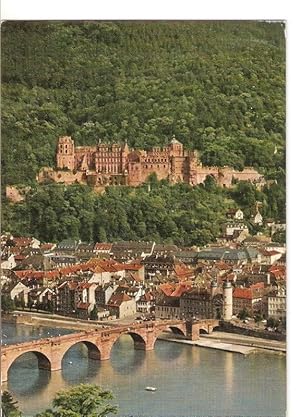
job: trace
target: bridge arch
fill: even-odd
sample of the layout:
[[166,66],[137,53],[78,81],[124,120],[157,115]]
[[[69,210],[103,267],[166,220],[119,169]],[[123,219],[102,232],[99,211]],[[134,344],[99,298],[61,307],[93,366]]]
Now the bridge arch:
[[134,349],[143,350],[147,350],[147,342],[145,339],[144,335],[136,329],[132,330],[129,329],[117,335],[112,339],[111,348],[112,349],[114,345],[119,339],[121,337],[125,335],[129,335],[132,339],[134,344]]
[[24,355],[25,355],[29,353],[35,354],[34,355],[37,359],[38,368],[50,371],[52,370],[52,364],[50,359],[45,352],[43,352],[36,350],[28,349],[27,351],[17,352],[17,353],[14,357],[10,359],[9,363],[7,365],[5,370],[2,371],[6,371],[6,379],[3,380],[7,380],[7,377],[10,370],[13,364],[20,358]]
[[208,334],[209,332],[207,328],[208,327],[200,327],[199,330],[199,335],[202,334]]
[[101,352],[98,345],[97,344],[87,340],[77,340],[79,341],[75,341],[67,346],[62,353],[61,358],[61,365],[65,356],[69,351],[69,350],[78,345],[82,344],[87,347],[88,358],[96,360],[101,360]]
[[186,336],[186,332],[179,326],[174,326],[174,325],[172,326],[168,326],[168,330],[169,328],[175,335]]
[[155,330],[153,337],[152,344],[152,348],[154,348],[156,342],[159,338],[161,336],[164,334],[168,333],[171,338],[180,336],[181,337],[186,337],[186,330],[185,326],[178,324],[167,324],[165,325],[156,327]]

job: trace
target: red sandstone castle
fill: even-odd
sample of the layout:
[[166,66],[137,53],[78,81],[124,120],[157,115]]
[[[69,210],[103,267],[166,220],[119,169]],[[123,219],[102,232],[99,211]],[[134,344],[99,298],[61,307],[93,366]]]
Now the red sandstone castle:
[[183,145],[174,136],[168,146],[162,148],[156,147],[148,151],[130,149],[126,143],[122,145],[116,144],[103,144],[99,142],[97,146],[81,146],[75,147],[74,142],[71,137],[65,137],[58,138],[56,157],[56,169],[48,168],[43,168],[37,178],[39,182],[50,180],[60,183],[70,184],[75,183],[80,183],[102,188],[107,185],[122,185],[137,186],[145,182],[151,173],[156,173],[158,180],[167,179],[172,183],[183,182],[192,185],[203,183],[208,174],[214,176],[218,184],[224,187],[231,187],[233,180],[246,180],[260,185],[264,182],[262,176],[252,168],[246,168],[242,171],[236,171],[229,167],[216,167],[202,166],[196,151],[184,150]]

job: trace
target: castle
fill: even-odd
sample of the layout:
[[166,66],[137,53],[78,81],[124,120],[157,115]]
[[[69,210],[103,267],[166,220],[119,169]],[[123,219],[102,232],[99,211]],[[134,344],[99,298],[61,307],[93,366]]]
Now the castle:
[[171,183],[183,182],[192,185],[202,184],[208,175],[212,175],[221,187],[231,187],[234,180],[246,180],[261,186],[264,182],[263,177],[253,168],[246,168],[242,171],[236,171],[229,167],[215,167],[203,166],[196,151],[185,150],[182,144],[174,136],[168,146],[162,148],[154,147],[150,151],[130,149],[126,141],[123,145],[117,144],[104,144],[99,142],[96,146],[75,146],[73,139],[67,136],[58,138],[56,157],[56,168],[42,168],[36,179],[40,182],[51,181],[68,184],[77,183],[89,185],[100,189],[108,185],[120,185],[137,186],[145,182],[151,173],[156,173],[158,180],[166,179]]

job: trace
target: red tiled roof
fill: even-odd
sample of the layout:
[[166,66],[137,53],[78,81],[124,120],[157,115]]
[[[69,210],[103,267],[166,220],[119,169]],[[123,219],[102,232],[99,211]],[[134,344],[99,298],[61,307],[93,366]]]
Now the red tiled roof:
[[10,246],[10,250],[9,248],[11,254],[15,254],[15,255],[20,253],[20,252],[22,248],[21,248],[17,246],[14,247],[13,245],[11,248]]
[[129,276],[131,278],[135,281],[138,282],[142,282],[142,278],[139,277],[137,273],[130,273]]
[[108,243],[96,243],[94,247],[94,250],[110,250],[112,248],[112,244]]
[[99,267],[103,270],[98,272],[114,272],[123,271],[124,269],[124,265],[113,260],[108,259],[104,259],[92,258],[86,264],[90,270],[94,270],[92,268]]
[[40,245],[40,249],[43,250],[50,250],[56,246],[56,244],[52,243],[44,243]]
[[220,261],[221,262],[217,262],[215,265],[216,268],[222,270],[230,270],[232,267],[224,262]]
[[16,244],[14,245],[21,247],[30,246],[30,245],[32,242],[32,238],[22,237],[16,237],[12,239],[14,240],[12,241]]
[[179,284],[172,293],[171,296],[174,297],[180,297],[186,292],[190,290],[191,286],[189,285]]
[[250,288],[251,289],[261,289],[265,287],[265,286],[264,282],[258,282],[256,283],[251,285]]
[[94,283],[80,282],[82,283],[78,283],[77,288],[78,289],[87,289],[93,286],[94,285],[96,284]]
[[60,274],[58,270],[53,270],[51,271],[45,271],[44,275],[46,279],[47,277],[47,279],[54,278],[59,278],[60,276]]
[[27,256],[20,254],[16,254],[18,255],[14,255],[15,262],[16,261],[21,261],[25,259],[26,257]]
[[42,279],[44,276],[44,271],[22,270],[24,271],[14,271],[14,272],[17,276],[19,278],[22,280],[25,279]]
[[236,288],[233,292],[233,296],[234,298],[249,299],[254,299],[261,296],[261,293],[258,293],[257,290],[261,288]]
[[251,299],[253,298],[253,295],[251,289],[247,288],[236,288],[233,292],[233,296],[234,298]]
[[167,296],[171,296],[171,295],[174,291],[175,290],[175,286],[171,284],[167,283],[165,283],[160,285],[159,286],[160,290]]
[[275,271],[279,271],[285,273],[286,269],[287,268],[283,265],[273,265],[267,270],[270,272],[274,273]]
[[31,272],[33,271],[29,270],[22,270],[20,271],[14,271],[14,273],[17,277],[21,279],[27,275]]
[[132,300],[132,298],[126,294],[124,293],[120,293],[118,294],[113,294],[110,299],[107,305],[110,306],[119,306],[124,302]]
[[40,271],[26,270],[23,270],[19,271],[14,271],[15,275],[20,279],[24,280],[25,279],[41,279],[45,278],[50,279],[57,278],[60,276],[59,271],[55,270],[51,271]]
[[182,279],[190,277],[194,275],[194,271],[185,266],[186,265],[180,264],[176,264],[174,270],[175,273],[178,278],[178,279]]
[[270,250],[268,251],[270,256],[281,254],[282,253],[275,250]]
[[78,302],[76,306],[79,310],[80,309],[88,310],[88,309],[90,305],[89,303],[80,302],[79,303]]

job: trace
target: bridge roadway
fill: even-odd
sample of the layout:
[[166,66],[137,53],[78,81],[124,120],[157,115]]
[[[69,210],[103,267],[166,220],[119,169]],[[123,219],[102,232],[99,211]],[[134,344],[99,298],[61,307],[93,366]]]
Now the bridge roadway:
[[2,346],[1,353],[1,381],[4,382],[8,380],[9,369],[15,360],[22,355],[29,352],[34,353],[38,360],[38,368],[53,371],[62,369],[62,361],[65,354],[71,347],[78,343],[83,343],[87,346],[89,358],[100,360],[106,360],[110,358],[111,351],[114,344],[122,335],[128,334],[132,337],[134,344],[134,349],[150,350],[154,349],[154,345],[159,335],[163,332],[170,330],[175,334],[179,334],[189,340],[195,340],[199,339],[201,329],[208,334],[212,333],[213,329],[219,325],[219,321],[214,319],[206,319],[197,321],[167,320],[156,322],[150,322],[136,323],[126,326],[104,328],[98,328],[91,330],[83,331],[66,335],[20,343],[12,345]]

